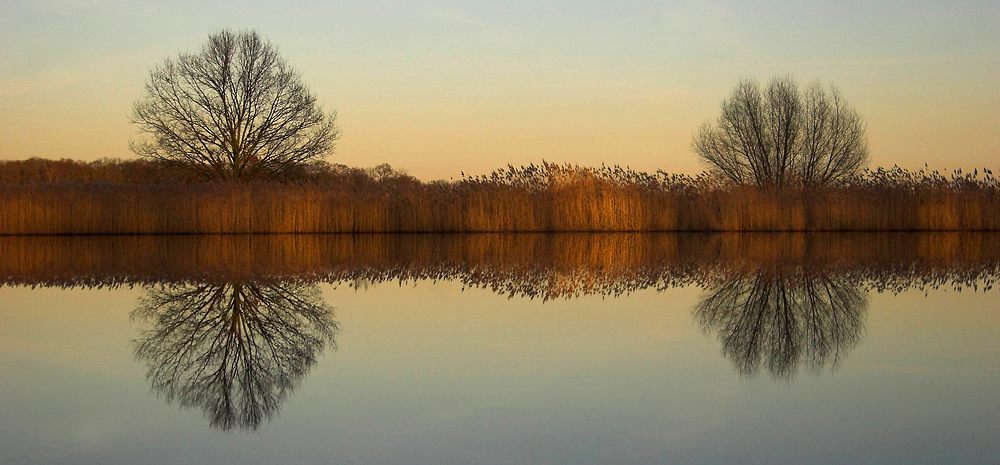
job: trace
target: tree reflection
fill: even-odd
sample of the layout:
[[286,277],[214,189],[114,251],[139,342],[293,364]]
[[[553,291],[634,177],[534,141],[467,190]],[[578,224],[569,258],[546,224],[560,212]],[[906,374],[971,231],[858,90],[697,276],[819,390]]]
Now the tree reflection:
[[724,355],[730,359],[741,376],[756,377],[763,365],[773,379],[791,379],[801,366],[818,375],[827,364],[834,370],[844,358],[863,338],[868,302],[866,293],[848,280],[830,274],[800,272],[772,271],[732,276],[711,287],[695,308],[695,318],[705,332],[717,331]]
[[333,308],[324,302],[316,285],[297,283],[226,282],[152,286],[131,316],[146,322],[147,326],[133,342],[136,358],[147,363],[147,378],[151,380],[154,391],[164,395],[168,402],[201,409],[210,420],[210,425],[225,430],[238,429],[253,430],[276,414],[281,404],[316,362],[318,356],[327,345],[334,346],[339,326],[333,318]]

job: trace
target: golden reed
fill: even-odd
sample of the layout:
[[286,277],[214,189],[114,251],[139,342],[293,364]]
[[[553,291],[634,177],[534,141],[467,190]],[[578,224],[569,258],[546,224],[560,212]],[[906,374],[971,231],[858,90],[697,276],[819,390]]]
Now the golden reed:
[[975,231],[1000,230],[1000,197],[954,192],[923,193],[889,193],[885,195],[841,189],[812,192],[767,192],[747,188],[693,195],[680,195],[615,188],[580,187],[553,192],[521,192],[508,188],[491,188],[457,194],[431,188],[402,192],[345,192],[320,186],[294,186],[279,184],[229,185],[224,184],[162,186],[53,186],[0,188],[0,235],[122,234],[315,233],[430,232],[719,231]]
[[844,186],[818,190],[793,189],[771,190],[729,185],[708,176],[693,177],[639,173],[618,168],[582,168],[547,164],[498,171],[491,175],[452,182],[423,183],[389,169],[381,174],[356,170],[298,182],[219,183],[201,182],[130,183],[102,182],[67,182],[0,185],[0,235],[322,233],[460,232],[648,232],[671,231],[1000,231],[1000,184],[990,175],[985,179],[967,175],[946,179],[939,175],[896,170],[871,172]]

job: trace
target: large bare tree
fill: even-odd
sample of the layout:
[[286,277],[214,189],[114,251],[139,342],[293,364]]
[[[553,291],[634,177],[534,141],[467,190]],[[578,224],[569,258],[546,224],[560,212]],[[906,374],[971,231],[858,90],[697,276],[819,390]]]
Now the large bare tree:
[[720,115],[715,125],[706,122],[695,136],[693,147],[698,156],[713,169],[739,184],[754,184],[761,187],[785,187],[789,186],[822,187],[838,183],[863,169],[869,160],[865,123],[857,111],[847,103],[835,87],[826,88],[818,82],[814,82],[801,91],[792,77],[773,77],[764,90],[756,79],[745,79],[739,82],[728,99],[722,103]]
[[130,142],[130,148],[140,156],[189,169],[211,179],[237,179],[279,177],[293,169],[319,161],[333,149],[340,133],[335,123],[336,112],[325,113],[303,82],[298,72],[287,64],[274,46],[255,31],[232,32],[224,30],[211,35],[199,53],[183,53],[152,69],[143,100],[135,102],[132,118],[142,134],[141,140]]
[[151,287],[131,316],[148,325],[133,342],[136,359],[147,362],[147,375],[155,391],[165,396],[168,402],[178,402],[181,406],[203,409],[212,426],[227,430],[235,429],[254,430],[277,413],[281,404],[295,389],[326,347],[334,347],[339,325],[333,318],[333,309],[323,300],[317,285],[298,282],[233,281],[229,282],[195,282],[184,284],[164,284]]

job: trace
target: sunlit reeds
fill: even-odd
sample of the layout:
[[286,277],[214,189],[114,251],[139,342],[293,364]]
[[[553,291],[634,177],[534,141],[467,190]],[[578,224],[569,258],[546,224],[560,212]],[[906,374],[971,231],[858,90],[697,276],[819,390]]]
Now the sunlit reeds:
[[390,169],[359,170],[337,167],[302,175],[296,182],[215,183],[183,181],[159,182],[73,181],[70,177],[59,182],[9,183],[0,186],[0,234],[156,234],[281,233],[463,232],[738,231],[973,231],[1000,230],[1000,183],[990,172],[956,173],[948,177],[935,173],[886,170],[870,171],[842,186],[814,190],[802,189],[765,190],[728,184],[708,175],[692,177],[662,173],[648,174],[615,167],[587,168],[547,164],[499,170],[490,175],[445,182],[423,183]]

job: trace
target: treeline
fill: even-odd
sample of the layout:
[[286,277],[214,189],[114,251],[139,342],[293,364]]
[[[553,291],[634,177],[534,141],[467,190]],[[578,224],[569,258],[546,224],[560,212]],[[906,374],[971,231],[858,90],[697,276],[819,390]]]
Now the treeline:
[[[178,165],[144,159],[124,159],[105,158],[90,162],[68,159],[56,160],[37,158],[22,160],[0,160],[0,186],[17,186],[63,184],[67,185],[88,184],[108,185],[187,184],[202,182],[203,178],[198,174]],[[275,182],[291,183],[366,183],[390,178],[405,179],[414,182],[418,181],[385,164],[370,168],[351,168],[344,165],[319,162],[297,166],[280,173],[263,172],[259,180],[267,180]]]
[[687,231],[891,231],[1000,230],[1000,183],[991,171],[957,172],[947,176],[935,172],[880,169],[863,173],[838,186],[819,189],[761,189],[733,184],[709,174],[694,176],[639,172],[619,167],[585,168],[547,163],[497,170],[489,175],[426,183],[384,165],[369,170],[326,164],[312,165],[273,181],[242,182],[200,182],[177,170],[134,161],[54,162],[29,161],[0,163],[0,234],[307,233],[416,232]]

